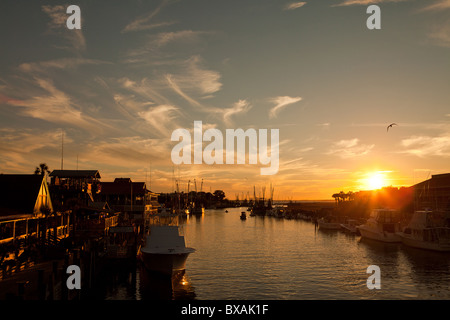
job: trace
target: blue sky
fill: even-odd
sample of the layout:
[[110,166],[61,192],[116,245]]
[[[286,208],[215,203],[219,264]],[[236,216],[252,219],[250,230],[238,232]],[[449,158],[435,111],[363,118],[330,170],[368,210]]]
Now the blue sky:
[[[403,186],[422,181],[432,174],[449,172],[450,142],[450,0],[419,1],[321,0],[295,2],[275,0],[81,1],[73,2],[1,1],[0,100],[0,173],[32,173],[39,163],[46,162],[50,169],[61,169],[61,133],[64,132],[64,169],[100,169],[103,181],[110,181],[117,177],[130,177],[134,180],[151,182],[151,189],[157,192],[171,191],[176,178],[184,191],[189,180],[204,181],[203,190],[223,189],[230,198],[245,195],[272,183],[275,187],[275,197],[299,199],[328,199],[333,192],[370,189],[370,177],[377,173],[383,175],[383,185]],[[174,129],[181,128],[192,130],[194,121],[202,121],[204,128],[231,129],[280,129],[280,168],[276,175],[260,176],[260,165],[172,165],[170,154],[175,144],[170,138]],[[81,8],[82,30],[66,29],[66,9],[72,3]],[[368,30],[366,7],[375,3],[381,8],[381,30]],[[393,122],[398,123],[387,133],[386,126]]]

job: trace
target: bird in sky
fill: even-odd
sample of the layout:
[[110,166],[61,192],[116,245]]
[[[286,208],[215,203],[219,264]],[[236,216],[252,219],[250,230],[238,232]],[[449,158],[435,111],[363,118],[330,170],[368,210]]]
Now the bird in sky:
[[395,123],[391,123],[391,124],[387,126],[387,133],[389,130],[390,127],[391,129],[394,125],[398,125]]

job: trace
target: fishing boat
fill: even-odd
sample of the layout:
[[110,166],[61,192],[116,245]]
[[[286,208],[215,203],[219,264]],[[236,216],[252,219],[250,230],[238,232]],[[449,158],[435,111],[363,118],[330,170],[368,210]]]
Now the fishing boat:
[[193,215],[203,215],[205,211],[204,206],[199,204],[199,205],[193,204],[189,210],[189,213]]
[[336,221],[334,217],[328,216],[330,217],[324,217],[318,220],[318,224],[320,229],[335,230],[339,230],[341,227],[340,223]]
[[242,220],[246,220],[246,213],[245,212],[241,212],[240,219]]
[[146,238],[146,243],[140,250],[140,256],[144,265],[148,270],[160,273],[164,275],[168,275],[172,276],[177,273],[185,271],[185,264],[189,254],[196,252],[194,248],[186,247],[184,236],[180,235],[180,231],[178,226],[168,225],[156,225],[151,226],[150,233]]
[[415,211],[408,225],[405,227],[403,231],[398,233],[401,239],[402,243],[408,246],[423,249],[437,251],[450,251],[450,228],[446,227],[441,224],[436,224],[433,220],[433,211],[423,210],[425,211]]
[[398,219],[397,211],[392,209],[374,209],[365,224],[357,226],[362,238],[364,238],[386,242],[390,243],[401,242],[401,237],[397,234],[400,230],[399,217]]
[[341,224],[341,228],[346,232],[354,233],[358,233],[358,228],[357,230],[358,222],[358,221],[354,219],[348,219],[346,222]]

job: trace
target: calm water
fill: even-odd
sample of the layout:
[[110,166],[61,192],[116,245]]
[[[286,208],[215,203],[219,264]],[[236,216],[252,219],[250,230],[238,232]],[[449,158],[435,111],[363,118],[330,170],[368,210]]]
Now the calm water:
[[[187,245],[198,251],[188,257],[185,277],[172,289],[171,285],[151,277],[139,267],[135,270],[115,268],[110,272],[103,273],[98,296],[103,299],[138,300],[161,298],[211,300],[294,300],[317,299],[450,299],[450,254],[430,252],[406,247],[401,244],[386,244],[361,240],[359,236],[349,235],[339,231],[316,230],[314,224],[301,220],[287,220],[270,217],[249,217],[242,222],[239,216],[244,207],[225,210],[207,210],[203,217],[188,218],[182,225]],[[369,290],[365,284],[369,276],[366,272],[368,265],[378,265],[381,270],[381,290]]]

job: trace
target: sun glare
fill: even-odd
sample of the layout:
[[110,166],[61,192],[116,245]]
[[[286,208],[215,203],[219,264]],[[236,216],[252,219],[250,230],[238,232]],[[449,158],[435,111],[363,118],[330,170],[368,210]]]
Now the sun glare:
[[370,174],[367,179],[366,186],[368,188],[371,190],[381,189],[384,186],[385,182],[384,174],[380,172],[376,172]]

